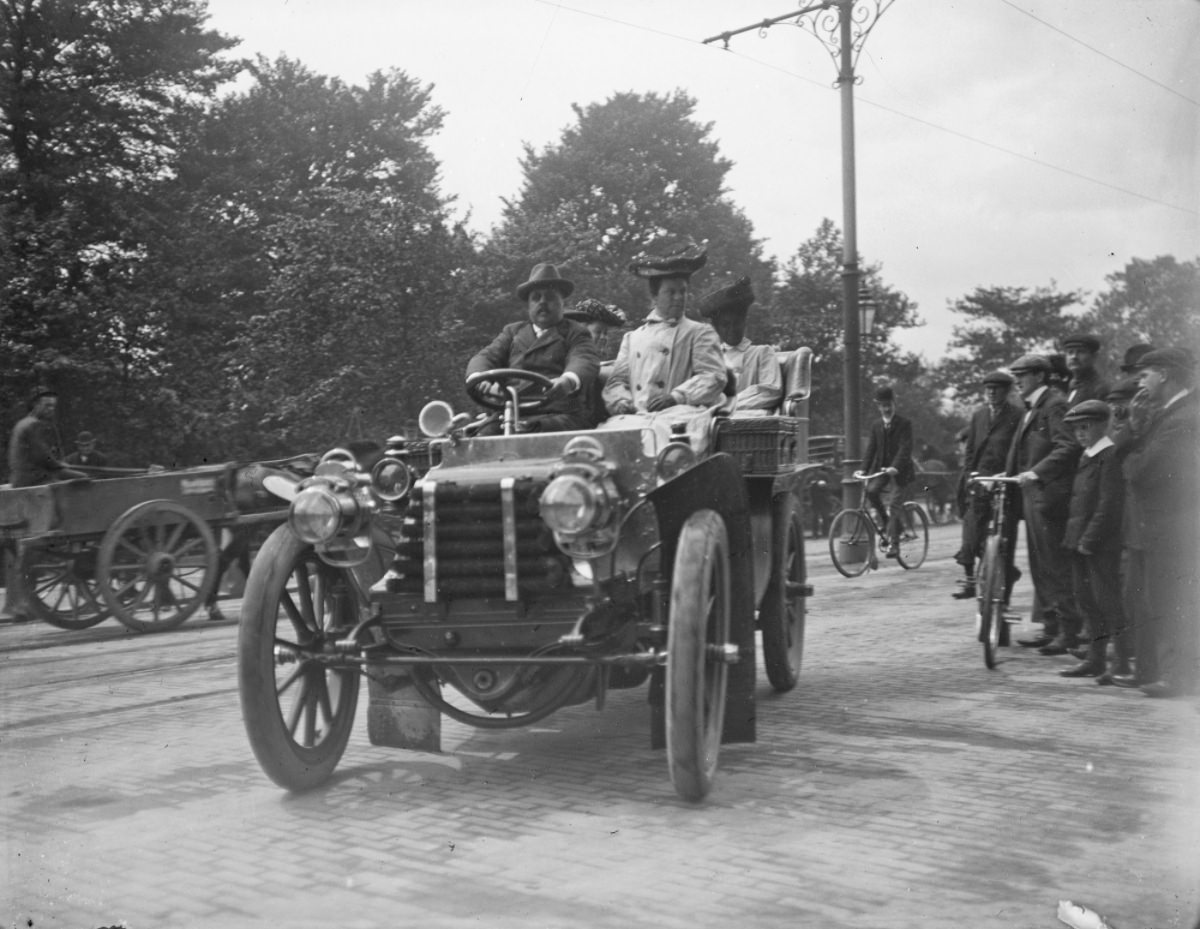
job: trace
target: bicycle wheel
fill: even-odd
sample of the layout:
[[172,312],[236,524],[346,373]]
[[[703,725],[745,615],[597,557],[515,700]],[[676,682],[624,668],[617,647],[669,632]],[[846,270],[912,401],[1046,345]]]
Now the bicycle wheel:
[[897,560],[904,569],[915,569],[921,566],[927,556],[929,540],[928,518],[923,509],[916,503],[908,502],[903,505],[902,523],[897,549]]
[[995,669],[997,653],[1005,627],[1004,607],[1005,568],[998,535],[991,535],[987,541],[977,581],[978,591],[979,640],[983,646],[985,666],[989,669]]
[[830,526],[829,545],[832,562],[837,570],[846,577],[857,577],[864,573],[870,565],[873,552],[875,531],[872,523],[861,511],[853,509],[844,509],[837,514]]

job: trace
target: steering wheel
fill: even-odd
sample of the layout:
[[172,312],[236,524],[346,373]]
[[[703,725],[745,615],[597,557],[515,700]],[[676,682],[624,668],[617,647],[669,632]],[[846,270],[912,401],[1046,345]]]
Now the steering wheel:
[[518,411],[522,413],[531,413],[542,409],[547,402],[544,393],[552,387],[551,379],[539,373],[520,369],[502,368],[477,372],[468,376],[465,385],[468,396],[482,407],[493,410],[503,410],[509,400],[507,393],[502,397],[497,397],[484,391],[484,384],[492,382],[504,390],[513,382],[529,384],[542,388],[543,393],[518,402]]

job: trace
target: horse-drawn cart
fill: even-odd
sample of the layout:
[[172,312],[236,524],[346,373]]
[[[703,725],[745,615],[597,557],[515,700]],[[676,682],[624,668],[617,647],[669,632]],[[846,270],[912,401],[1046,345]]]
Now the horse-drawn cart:
[[111,616],[138,633],[176,628],[205,603],[217,582],[220,531],[281,522],[286,518],[286,505],[262,489],[262,476],[271,470],[260,465],[221,464],[174,471],[137,472],[117,477],[73,480],[30,487],[0,489],[0,539],[17,551],[17,577],[25,610],[53,625],[67,630],[86,629]]

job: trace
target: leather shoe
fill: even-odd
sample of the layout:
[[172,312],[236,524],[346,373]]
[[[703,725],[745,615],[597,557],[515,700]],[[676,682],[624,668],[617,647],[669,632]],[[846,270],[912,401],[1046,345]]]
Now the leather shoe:
[[977,594],[975,585],[972,584],[963,586],[962,588],[951,595],[954,599],[963,600],[975,598]]
[[1089,655],[1089,649],[1085,646],[1082,647],[1073,648],[1068,651],[1074,657],[1082,661],[1086,661]]
[[1118,687],[1131,689],[1139,686],[1138,682],[1135,676],[1131,674],[1128,675],[1110,674],[1111,684]]
[[1018,639],[1018,646],[1029,648],[1040,648],[1048,645],[1053,641],[1053,637],[1046,635],[1039,635],[1029,639]]
[[1157,681],[1141,685],[1139,689],[1148,697],[1159,698],[1168,698],[1180,695],[1180,691],[1174,688],[1166,681]]
[[1103,674],[1105,670],[1103,665],[1088,662],[1084,662],[1074,667],[1059,671],[1060,676],[1072,678],[1079,677],[1097,677]]
[[1067,654],[1069,650],[1065,643],[1058,639],[1055,639],[1038,649],[1040,654],[1050,656]]
[[1096,678],[1096,684],[1100,686],[1106,686],[1114,684],[1112,672],[1106,671]]

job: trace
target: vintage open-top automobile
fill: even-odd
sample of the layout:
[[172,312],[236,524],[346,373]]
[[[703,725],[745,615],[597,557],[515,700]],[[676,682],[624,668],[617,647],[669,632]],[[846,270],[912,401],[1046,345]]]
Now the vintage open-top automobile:
[[[680,796],[695,802],[710,792],[721,742],[755,740],[755,631],[760,629],[767,677],[778,692],[795,687],[803,648],[806,584],[802,514],[810,351],[781,354],[786,396],[775,416],[738,417],[731,399],[709,410],[614,417],[590,432],[521,432],[521,421],[541,403],[526,387],[539,376],[509,369],[483,372],[467,383],[471,397],[503,419],[502,435],[478,436],[478,422],[435,401],[421,413],[427,441],[390,440],[383,450],[335,449],[324,456],[312,477],[290,487],[279,481],[268,486],[291,500],[289,520],[271,535],[254,562],[243,603],[239,649],[240,694],[249,741],[264,771],[285,789],[306,790],[327,781],[348,744],[363,675],[369,680],[368,734],[373,743],[438,751],[441,716],[490,729],[528,725],[564,707],[590,700],[602,708],[608,690],[648,684],[651,744],[665,748],[672,782]],[[502,384],[499,400],[484,384]]]

